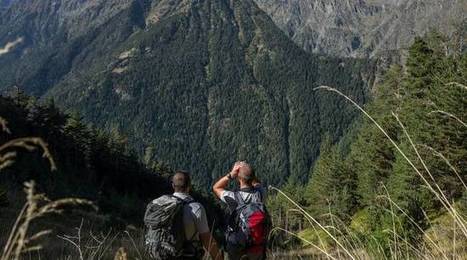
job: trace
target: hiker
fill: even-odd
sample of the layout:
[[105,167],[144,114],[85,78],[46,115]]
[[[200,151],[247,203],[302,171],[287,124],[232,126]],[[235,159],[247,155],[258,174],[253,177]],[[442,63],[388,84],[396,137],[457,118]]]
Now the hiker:
[[[264,204],[266,193],[264,188],[254,174],[254,170],[247,162],[237,162],[229,173],[220,179],[214,184],[213,189],[214,193],[223,203],[227,204],[230,213],[229,224],[226,233],[226,250],[230,260],[244,259],[255,260],[261,260],[266,258],[267,237],[270,227],[270,218]],[[238,183],[240,190],[234,191],[225,190],[231,180]]]
[[205,209],[201,204],[197,202],[189,195],[191,187],[191,182],[190,173],[183,171],[177,171],[172,179],[173,194],[161,196],[150,203],[147,207],[145,218],[145,224],[148,230],[145,237],[146,249],[149,255],[153,259],[194,259],[202,259],[204,255],[203,247],[209,254],[213,260],[219,260],[223,259],[223,255],[212,236],[208,224]]

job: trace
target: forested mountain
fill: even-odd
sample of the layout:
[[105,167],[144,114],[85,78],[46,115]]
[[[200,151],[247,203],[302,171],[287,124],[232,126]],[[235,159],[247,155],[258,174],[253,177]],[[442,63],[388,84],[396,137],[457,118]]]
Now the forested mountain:
[[300,0],[292,1],[270,0],[255,0],[261,8],[267,12],[278,26],[300,46],[309,52],[333,55],[343,57],[371,57],[385,54],[389,51],[397,51],[408,48],[416,36],[422,36],[431,30],[435,29],[453,37],[459,37],[459,30],[464,30],[466,26],[466,21],[467,6],[465,1],[459,0],[334,0]]
[[373,77],[373,63],[366,60],[340,59],[308,54],[292,42],[252,0],[198,0],[194,1],[172,0],[135,1],[130,0],[94,1],[63,0],[59,1],[29,0],[16,2],[4,11],[0,18],[0,46],[9,46],[9,52],[0,56],[0,89],[7,91],[16,86],[41,98],[53,98],[59,107],[79,112],[86,121],[109,131],[116,130],[124,134],[140,156],[161,160],[177,168],[185,168],[194,172],[196,182],[204,187],[228,169],[234,160],[245,159],[257,167],[257,172],[269,184],[283,184],[288,179],[304,182],[318,154],[322,136],[327,133],[333,143],[342,136],[355,117],[356,112],[344,106],[344,101],[333,95],[312,91],[319,85],[333,86],[352,96],[360,103],[366,102]]

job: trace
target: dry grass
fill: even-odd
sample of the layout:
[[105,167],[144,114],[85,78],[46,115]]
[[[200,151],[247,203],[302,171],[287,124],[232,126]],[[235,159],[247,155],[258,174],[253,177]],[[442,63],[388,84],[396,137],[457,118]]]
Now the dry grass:
[[[134,259],[146,259],[144,256],[143,230],[133,230],[132,233],[138,235],[137,242],[132,236],[129,231],[117,232],[110,230],[106,233],[102,233],[98,235],[93,234],[93,231],[87,230],[84,226],[82,221],[79,227],[75,228],[77,234],[71,235],[59,235],[58,238],[66,242],[64,246],[67,249],[71,248],[73,250],[65,250],[66,252],[56,256],[57,258],[64,259],[108,259],[112,257],[120,259],[125,259],[129,258]],[[114,257],[113,252],[117,252]]]
[[40,238],[51,233],[53,230],[43,230],[31,235],[27,233],[32,222],[38,219],[51,214],[58,214],[62,213],[64,207],[82,205],[94,207],[92,203],[86,200],[73,198],[69,198],[52,201],[47,198],[44,194],[37,194],[35,188],[35,181],[30,181],[25,183],[25,191],[27,201],[18,216],[9,236],[0,259],[19,259],[22,254],[34,251],[41,250],[42,246],[34,243]]
[[122,247],[120,248],[119,248],[114,258],[114,260],[127,260],[128,258],[124,248]]
[[[68,198],[56,200],[49,200],[46,195],[41,193],[36,193],[35,185],[34,181],[25,182],[26,202],[22,208],[11,230],[6,243],[4,246],[0,259],[4,260],[11,259],[19,259],[21,255],[29,252],[41,250],[42,245],[34,243],[41,238],[51,233],[53,231],[48,229],[39,231],[33,234],[28,233],[31,223],[36,220],[51,214],[61,214],[64,207],[71,206],[84,205],[94,207],[92,203],[86,200],[72,198]],[[14,149],[22,148],[31,151],[41,147],[43,153],[43,157],[47,159],[50,163],[52,170],[55,170],[55,163],[46,143],[40,138],[29,137],[10,140],[0,146],[0,171],[6,167],[14,163],[17,154]],[[6,120],[0,117],[0,124],[1,130],[8,134],[10,133]]]
[[467,129],[467,124],[462,120],[453,114],[445,111],[439,110],[436,110],[432,111],[428,114],[440,114],[446,116],[455,120],[464,127],[466,127]]
[[[56,165],[54,160],[48,148],[48,144],[40,138],[36,137],[26,137],[24,138],[19,138],[11,140],[1,145],[0,146],[0,171],[13,164],[17,154],[15,150],[19,148],[24,149],[31,152],[39,148],[43,151],[43,157],[47,159],[49,162],[52,170],[56,170]],[[7,134],[11,133],[7,125],[7,121],[0,116],[0,130]]]

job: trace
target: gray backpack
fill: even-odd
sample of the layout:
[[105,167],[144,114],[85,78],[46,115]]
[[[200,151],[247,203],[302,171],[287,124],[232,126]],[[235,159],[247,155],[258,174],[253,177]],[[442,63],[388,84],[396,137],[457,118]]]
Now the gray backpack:
[[144,218],[144,220],[147,231],[145,235],[145,239],[146,251],[152,259],[175,259],[181,257],[184,253],[184,249],[186,241],[183,219],[183,209],[185,205],[194,202],[193,200],[183,200],[177,197],[170,195],[165,195],[154,200],[148,204]]

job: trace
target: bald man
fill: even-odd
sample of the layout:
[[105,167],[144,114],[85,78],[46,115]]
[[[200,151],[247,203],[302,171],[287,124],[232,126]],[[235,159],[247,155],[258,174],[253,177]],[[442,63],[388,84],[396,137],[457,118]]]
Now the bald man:
[[[220,200],[227,205],[231,214],[234,214],[238,206],[247,203],[256,203],[254,202],[265,203],[266,191],[256,177],[253,168],[247,162],[236,162],[230,172],[215,183],[213,187],[213,191]],[[227,244],[227,251],[229,260],[245,259],[254,260],[266,259],[266,250],[265,245],[260,247],[256,246],[245,250],[238,251],[233,248],[230,248]],[[239,187],[239,191],[230,191],[225,189],[231,181],[235,181]]]

